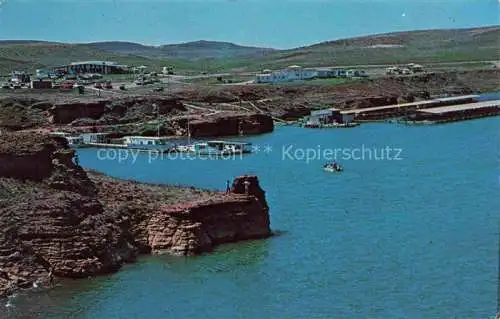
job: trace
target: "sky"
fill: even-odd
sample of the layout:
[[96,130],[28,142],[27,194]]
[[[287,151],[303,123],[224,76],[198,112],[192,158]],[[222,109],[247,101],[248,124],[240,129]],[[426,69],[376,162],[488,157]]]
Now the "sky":
[[444,28],[462,28],[500,24],[500,0],[202,0],[0,0],[0,40],[40,40],[78,43],[104,41],[128,41],[151,45],[156,45],[203,40],[226,41],[246,45],[287,49],[341,38],[387,32]]

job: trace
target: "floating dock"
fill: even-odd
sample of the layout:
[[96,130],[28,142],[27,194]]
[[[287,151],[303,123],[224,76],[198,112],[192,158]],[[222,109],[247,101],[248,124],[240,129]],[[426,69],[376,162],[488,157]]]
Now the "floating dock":
[[439,114],[444,114],[454,112],[458,112],[476,110],[490,108],[498,108],[500,105],[500,100],[496,100],[492,101],[488,101],[480,102],[450,106],[431,108],[418,111],[424,113]]
[[500,100],[494,100],[492,101],[488,101],[441,107],[429,108],[415,111],[414,113],[405,118],[407,122],[417,124],[424,122],[442,123],[487,117],[500,115]]
[[130,151],[143,152],[151,152],[166,153],[170,151],[170,149],[158,148],[142,148],[138,146],[136,147],[122,144],[100,143],[84,143],[86,144],[82,144],[72,145],[72,147],[77,148],[99,148],[122,149]]
[[390,118],[407,116],[408,114],[420,109],[426,109],[436,107],[447,106],[475,102],[479,97],[479,95],[467,95],[463,96],[440,98],[415,102],[392,105],[359,109],[341,111],[341,114],[346,115],[354,115],[354,121],[360,122],[365,121],[370,121],[385,120]]

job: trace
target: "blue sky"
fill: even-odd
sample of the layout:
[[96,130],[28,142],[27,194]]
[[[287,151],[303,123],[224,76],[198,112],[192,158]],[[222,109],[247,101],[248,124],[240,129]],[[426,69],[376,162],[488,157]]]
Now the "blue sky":
[[279,48],[289,48],[313,44],[319,42],[360,35],[417,29],[458,28],[499,24],[499,0],[289,0],[184,0],[0,0],[2,4],[0,11],[0,39],[24,39],[69,42],[90,42],[112,40],[129,41],[154,45],[201,40],[229,41],[240,44]]

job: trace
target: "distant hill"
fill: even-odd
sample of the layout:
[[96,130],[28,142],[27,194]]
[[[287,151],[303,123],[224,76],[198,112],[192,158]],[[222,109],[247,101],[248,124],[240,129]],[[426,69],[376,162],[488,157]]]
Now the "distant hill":
[[25,69],[32,70],[36,67],[62,65],[77,60],[106,60],[132,65],[145,65],[155,68],[171,64],[177,71],[206,71],[210,72],[235,70],[242,71],[255,71],[265,68],[276,69],[295,64],[306,67],[325,66],[383,64],[449,62],[500,60],[500,26],[463,29],[413,31],[381,34],[329,41],[289,50],[280,50],[243,46],[227,42],[207,41],[200,41],[159,46],[149,46],[128,42],[100,42],[85,44],[71,44],[37,41],[14,40],[0,41],[0,75],[15,69]]
[[123,54],[103,51],[86,44],[71,44],[47,42],[35,41],[0,41],[0,75],[4,75],[14,70],[25,70],[31,72],[36,68],[65,65],[75,61],[96,60],[114,61],[120,63],[128,65],[145,65],[154,68],[159,68],[166,65],[174,65],[178,70],[193,69],[191,63],[180,60],[173,61],[156,59],[129,54]]
[[158,47],[142,45],[142,44],[130,42],[112,41],[102,42],[87,43],[88,46],[97,50],[113,53],[141,56],[148,57],[154,57],[158,51]]
[[161,59],[170,58],[190,60],[211,59],[246,58],[261,57],[264,52],[271,52],[275,51],[274,49],[244,46],[228,42],[208,41],[201,40],[201,41],[190,42],[178,44],[171,44],[159,46],[149,46],[128,42],[99,42],[87,44],[96,49],[108,52],[127,54],[131,54],[145,57]]
[[402,32],[382,34],[329,41],[305,47],[268,53],[264,58],[254,60],[250,63],[233,63],[232,67],[263,68],[277,68],[289,65],[296,64],[306,67],[311,66],[324,66],[368,64],[392,64],[414,62],[419,63],[469,61],[477,61],[500,60],[500,26],[478,28],[443,30],[431,30]]

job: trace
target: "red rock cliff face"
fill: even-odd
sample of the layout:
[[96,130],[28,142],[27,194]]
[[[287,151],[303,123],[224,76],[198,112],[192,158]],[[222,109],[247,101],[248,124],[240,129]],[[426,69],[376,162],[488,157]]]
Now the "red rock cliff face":
[[107,99],[93,100],[72,100],[56,103],[53,107],[49,109],[50,118],[52,123],[63,124],[67,124],[77,119],[90,118],[95,120],[99,119],[105,115],[113,115],[119,117],[123,117],[135,112],[143,116],[146,114],[150,115],[155,114],[156,110],[153,106],[154,103],[158,109],[159,114],[167,114],[175,110],[184,111],[185,109],[183,105],[180,101],[173,99],[165,98],[131,97],[129,98],[124,98],[111,100]]
[[[160,207],[152,216],[146,228],[148,235],[148,244],[154,252],[160,253],[166,251],[173,254],[186,255],[211,251],[216,245],[243,240],[269,237],[271,233],[268,209],[263,190],[261,189],[255,176],[249,176],[235,180],[232,193],[211,199],[187,204]],[[249,190],[248,194],[240,193],[239,185],[248,180]]]
[[[209,117],[192,121],[190,124],[191,137],[198,137],[221,136],[231,136],[240,134],[240,129],[243,134],[256,134],[272,132],[274,129],[274,124],[271,116],[262,114],[238,115],[223,114],[212,117]],[[187,127],[187,120],[184,126]]]
[[97,186],[101,197],[107,210],[113,213],[118,224],[134,238],[134,245],[139,248],[141,252],[168,253],[176,255],[191,255],[210,251],[215,247],[220,244],[250,239],[263,238],[271,236],[269,217],[269,209],[265,200],[265,195],[255,176],[242,177],[235,180],[234,185],[240,185],[245,180],[249,180],[249,191],[248,195],[241,193],[239,188],[235,188],[228,194],[198,190],[187,188],[174,188],[166,186],[141,184],[128,181],[118,181],[102,175],[91,174],[90,176]]
[[[71,161],[74,154],[63,139],[21,134],[3,134],[0,146],[0,296],[16,289],[31,287],[34,281],[41,280],[46,282],[49,270],[53,269],[56,276],[79,278],[118,270],[124,262],[134,261],[138,253],[160,252],[187,255],[210,251],[217,245],[228,242],[270,236],[268,209],[263,192],[256,177],[245,177],[235,181],[232,192],[228,194],[185,188],[143,184],[129,181],[120,181],[100,174],[88,173]],[[242,192],[240,184],[245,180],[249,181],[248,193]]]
[[102,205],[96,196],[97,191],[83,170],[72,163],[73,151],[66,148],[65,140],[25,135],[3,135],[0,151],[0,247],[0,293],[5,293],[14,288],[24,287],[41,278],[46,278],[49,269],[53,268],[55,275],[67,277],[84,277],[89,275],[108,272],[119,268],[123,261],[135,259],[136,250],[106,215]]

